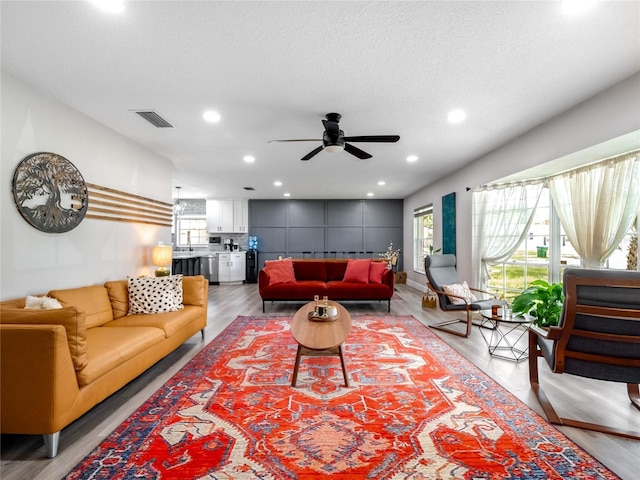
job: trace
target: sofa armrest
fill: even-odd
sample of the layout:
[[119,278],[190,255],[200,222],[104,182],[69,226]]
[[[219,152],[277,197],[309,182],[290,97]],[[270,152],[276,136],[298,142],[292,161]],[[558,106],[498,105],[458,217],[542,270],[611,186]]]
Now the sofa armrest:
[[385,269],[383,273],[382,283],[388,286],[392,290],[394,289],[395,281],[395,276],[394,272],[390,269]]
[[80,370],[86,366],[88,362],[86,348],[87,332],[85,318],[85,313],[72,306],[56,309],[47,309],[2,308],[0,311],[0,324],[35,325],[59,325],[63,326],[66,332],[66,339],[75,370]]
[[1,324],[0,329],[0,423],[2,433],[37,434],[51,434],[59,431],[68,424],[67,417],[78,397],[79,389],[76,375],[68,346],[65,328],[61,325],[39,325]]
[[259,292],[261,292],[264,287],[268,286],[270,282],[270,278],[269,274],[265,269],[261,269],[258,274],[258,284]]

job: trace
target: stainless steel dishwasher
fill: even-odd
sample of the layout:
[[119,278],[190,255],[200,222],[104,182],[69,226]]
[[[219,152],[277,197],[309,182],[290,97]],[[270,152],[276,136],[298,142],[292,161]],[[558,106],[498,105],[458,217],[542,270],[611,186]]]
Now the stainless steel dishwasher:
[[201,257],[201,265],[202,275],[208,279],[209,283],[219,283],[218,264],[218,254],[209,254],[209,255]]

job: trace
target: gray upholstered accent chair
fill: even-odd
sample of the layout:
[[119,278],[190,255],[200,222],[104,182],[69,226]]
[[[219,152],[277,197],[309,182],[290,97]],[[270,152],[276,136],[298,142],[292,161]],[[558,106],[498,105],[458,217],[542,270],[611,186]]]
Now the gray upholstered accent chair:
[[[460,296],[448,294],[444,290],[444,285],[459,284],[463,283],[456,270],[456,257],[452,254],[427,255],[425,259],[425,269],[428,287],[437,294],[440,307],[442,311],[466,311],[466,319],[450,319],[430,327],[460,336],[467,337],[471,334],[472,323],[472,312],[491,308],[493,304],[500,303],[495,294],[475,288],[469,287],[474,295],[479,294],[484,297],[472,302]],[[462,330],[449,327],[460,322],[466,323],[466,328]],[[454,304],[449,297],[455,297],[464,300],[463,304]]]
[[640,433],[561,417],[557,414],[540,385],[538,375],[538,358],[543,356],[553,373],[566,373],[583,377],[608,381],[626,383],[629,398],[634,406],[640,410],[639,384],[640,380],[640,272],[612,270],[597,270],[567,269],[564,274],[563,284],[565,299],[560,325],[545,330],[535,326],[530,327],[529,338],[529,367],[531,387],[551,423],[569,426],[640,439]]

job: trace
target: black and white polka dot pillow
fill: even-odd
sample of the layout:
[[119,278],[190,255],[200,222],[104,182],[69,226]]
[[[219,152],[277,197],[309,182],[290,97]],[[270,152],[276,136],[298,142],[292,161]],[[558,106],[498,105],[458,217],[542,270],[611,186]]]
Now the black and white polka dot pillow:
[[128,278],[129,310],[128,314],[150,314],[164,312],[176,311],[183,308],[183,303],[182,275],[173,275],[165,277],[152,277]]

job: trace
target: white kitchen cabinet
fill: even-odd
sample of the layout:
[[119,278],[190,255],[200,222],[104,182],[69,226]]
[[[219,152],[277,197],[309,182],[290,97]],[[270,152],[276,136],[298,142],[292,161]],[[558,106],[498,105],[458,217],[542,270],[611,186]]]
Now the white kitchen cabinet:
[[219,277],[218,279],[220,283],[233,283],[238,284],[243,283],[246,278],[246,252],[236,253],[218,253],[218,269]]
[[232,233],[234,228],[234,200],[207,200],[206,205],[207,229],[209,233]]
[[233,226],[235,233],[248,233],[248,200],[245,199],[241,200],[233,200],[233,213],[234,217]]

